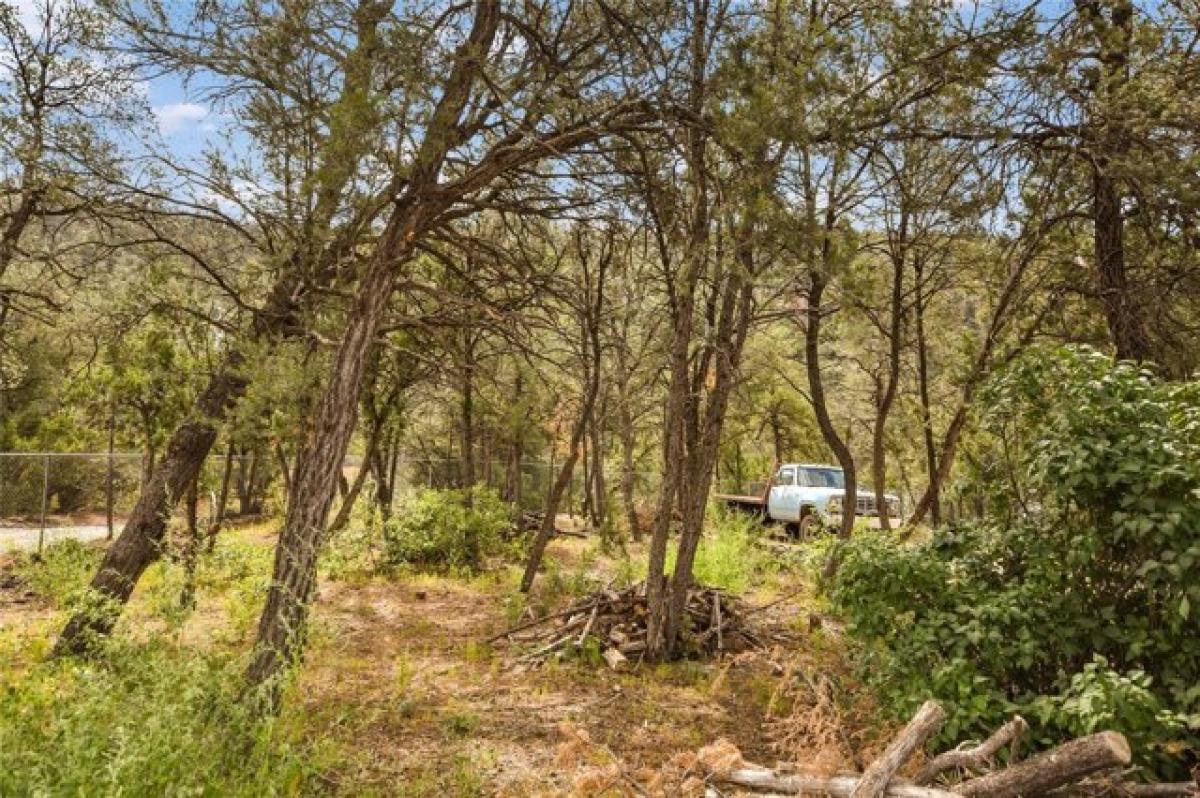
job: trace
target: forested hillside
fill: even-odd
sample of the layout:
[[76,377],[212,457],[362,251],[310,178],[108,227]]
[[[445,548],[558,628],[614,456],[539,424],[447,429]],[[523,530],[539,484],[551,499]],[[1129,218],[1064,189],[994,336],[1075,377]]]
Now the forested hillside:
[[0,0],[0,795],[590,795],[1189,796],[1200,765],[1200,76],[1200,7],[1190,0],[611,0],[507,2]]

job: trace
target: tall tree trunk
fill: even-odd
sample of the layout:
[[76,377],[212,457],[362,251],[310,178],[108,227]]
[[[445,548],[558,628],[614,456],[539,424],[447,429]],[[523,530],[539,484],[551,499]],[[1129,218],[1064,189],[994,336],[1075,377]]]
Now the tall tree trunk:
[[600,387],[600,366],[602,354],[600,338],[600,328],[605,304],[605,287],[609,256],[603,254],[598,262],[594,288],[586,260],[582,263],[585,292],[581,336],[584,366],[584,389],[578,414],[572,426],[567,456],[548,492],[541,525],[531,545],[520,588],[523,593],[531,589],[546,548],[554,532],[559,503],[571,484],[574,470],[595,406]]
[[587,417],[590,413],[589,403],[585,397],[584,405],[573,425],[567,456],[561,465],[547,494],[543,515],[537,534],[531,543],[520,587],[521,592],[527,592],[531,589],[546,548],[554,533],[557,514],[564,495],[572,480],[575,466],[579,458]]
[[635,459],[636,433],[630,408],[627,387],[623,387],[618,401],[618,422],[620,430],[622,462],[621,479],[621,489],[622,503],[630,533],[634,541],[642,540],[643,531],[638,518],[635,497],[636,482]]
[[461,488],[471,488],[476,483],[474,417],[474,375],[473,346],[469,343],[467,349],[467,362],[465,366],[461,390],[461,453],[460,472]]
[[929,375],[928,348],[925,331],[925,305],[924,265],[922,257],[918,257],[914,264],[916,279],[915,323],[916,327],[918,389],[920,405],[927,480],[928,503],[931,522],[935,528],[941,525],[940,490],[937,454],[933,426],[929,387]]
[[285,492],[285,495],[289,501],[292,493],[292,488],[291,469],[288,461],[286,452],[281,441],[277,437],[273,442],[273,447]]
[[106,540],[111,541],[114,536],[115,468],[115,441],[116,409],[115,402],[110,402],[110,412],[108,430],[106,473],[106,523],[107,529]]
[[904,309],[903,304],[903,291],[905,260],[905,249],[907,245],[907,213],[901,215],[898,246],[899,250],[892,254],[893,274],[890,304],[891,312],[887,371],[882,394],[877,405],[875,422],[872,429],[872,475],[876,509],[882,530],[889,530],[891,526],[885,498],[887,477],[885,436],[887,423],[898,389],[900,374]]
[[[845,440],[838,432],[829,412],[822,373],[820,355],[820,340],[822,316],[822,299],[826,285],[824,275],[813,273],[805,319],[805,363],[813,410],[825,441],[834,454],[843,472],[845,482],[842,513],[842,521],[838,536],[843,540],[848,540],[852,535],[857,509],[857,485],[855,465],[852,454]],[[836,548],[830,555],[824,570],[825,579],[829,579],[835,574],[839,564]],[[827,226],[827,237],[832,234],[832,224]],[[831,245],[827,239],[823,246],[827,248]]]
[[199,493],[198,478],[188,486],[185,502],[185,537],[182,555],[184,570],[184,580],[180,597],[180,606],[184,609],[192,609],[195,605],[195,590],[196,574],[201,544],[201,533],[198,521],[198,509]]
[[591,434],[593,496],[594,525],[601,529],[607,520],[608,512],[607,487],[604,470],[604,458],[602,444],[602,421],[605,415],[606,398],[601,402],[598,413],[594,413],[590,426]]
[[1100,293],[1106,319],[1118,358],[1140,362],[1152,361],[1154,354],[1143,313],[1131,290],[1127,277],[1124,246],[1122,202],[1116,181],[1105,172],[1106,164],[1102,161],[1092,166],[1093,199],[1094,245]]
[[1151,360],[1155,355],[1144,310],[1134,294],[1127,278],[1124,239],[1123,198],[1112,160],[1125,156],[1128,146],[1123,94],[1130,77],[1129,60],[1133,45],[1135,8],[1132,0],[1075,0],[1080,13],[1091,27],[1095,38],[1098,67],[1094,87],[1096,114],[1089,122],[1091,140],[1086,154],[1091,168],[1095,258],[1101,301],[1118,358],[1141,362]]
[[176,430],[159,465],[143,489],[136,505],[121,533],[107,550],[99,569],[89,587],[108,601],[109,611],[82,610],[70,619],[56,643],[54,651],[55,656],[83,653],[90,645],[95,636],[109,633],[117,620],[119,609],[126,603],[142,572],[161,555],[161,546],[171,508],[197,477],[217,434],[215,420],[223,415],[232,398],[245,390],[245,381],[232,367],[238,360],[235,354],[226,357],[226,367],[214,375],[198,402],[197,412]]

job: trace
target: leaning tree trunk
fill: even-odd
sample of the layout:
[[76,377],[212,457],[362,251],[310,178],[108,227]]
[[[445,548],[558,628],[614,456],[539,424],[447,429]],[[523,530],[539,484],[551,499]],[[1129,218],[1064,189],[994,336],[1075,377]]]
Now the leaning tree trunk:
[[696,438],[688,447],[687,494],[679,548],[669,587],[670,592],[664,630],[664,652],[675,653],[682,632],[688,593],[693,583],[693,567],[703,529],[709,492],[713,480],[729,398],[739,374],[741,358],[754,310],[752,275],[755,270],[749,248],[752,243],[745,241],[739,243],[744,276],[732,271],[725,288],[713,354],[716,361],[714,385],[708,396],[702,425],[695,430]]
[[[195,480],[217,436],[218,425],[246,391],[248,380],[241,374],[244,352],[236,345],[230,348],[187,419],[175,430],[166,447],[166,453],[142,490],[131,516],[113,545],[109,548],[90,587],[104,599],[109,611],[80,613],[72,617],[55,645],[55,655],[82,652],[92,637],[108,633],[142,573],[159,555],[168,515],[187,485]],[[345,185],[356,175],[356,167],[371,137],[365,135],[375,115],[362,112],[363,100],[373,78],[377,54],[383,45],[376,28],[390,11],[383,3],[356,15],[355,47],[345,60],[345,80],[330,117],[329,147],[321,156],[316,204],[311,217],[319,231],[334,217]],[[339,240],[320,251],[317,263],[304,262],[305,247],[297,246],[253,320],[248,343],[252,345],[298,334],[295,322],[306,280],[311,280],[316,272],[324,280],[336,275],[337,255],[346,242]],[[357,113],[337,113],[353,107]]]
[[396,279],[394,264],[404,259],[391,254],[402,231],[398,219],[394,218],[359,287],[357,301],[339,346],[335,362],[309,434],[296,456],[293,484],[294,490],[276,550],[272,581],[260,620],[252,661],[246,675],[250,687],[262,690],[266,708],[276,710],[281,694],[281,679],[287,667],[299,658],[303,650],[308,614],[315,588],[317,559],[325,536],[327,518],[337,487],[337,481],[356,424],[359,395],[363,382],[367,356],[384,317]]
[[349,486],[342,498],[342,502],[336,515],[329,525],[328,533],[332,534],[345,528],[348,524],[355,505],[368,475],[371,471],[369,464],[376,455],[379,440],[381,436],[382,416],[376,418],[374,423],[369,431],[362,463],[353,481]]
[[84,653],[96,637],[110,632],[138,580],[147,567],[159,558],[171,508],[198,477],[203,463],[217,436],[217,423],[231,405],[246,390],[246,380],[236,371],[242,359],[236,350],[226,356],[224,367],[213,376],[197,404],[197,411],[175,431],[156,470],[143,489],[136,505],[121,533],[107,550],[98,571],[90,584],[90,589],[106,600],[106,611],[100,612],[90,609],[76,613],[68,622],[54,648],[54,656]]

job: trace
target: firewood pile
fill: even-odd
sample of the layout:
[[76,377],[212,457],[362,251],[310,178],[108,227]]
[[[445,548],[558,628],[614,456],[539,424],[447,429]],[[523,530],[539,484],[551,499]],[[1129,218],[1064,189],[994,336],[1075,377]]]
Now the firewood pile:
[[[597,645],[608,666],[614,670],[620,670],[641,659],[646,649],[648,607],[644,580],[623,590],[607,587],[577,601],[562,611],[526,621],[490,638],[488,642],[505,641],[532,647],[530,651],[519,658],[521,662],[539,664],[551,658],[579,651],[588,645]],[[765,638],[776,639],[774,634],[753,631],[744,620],[748,611],[739,599],[719,589],[695,587],[688,594],[685,612],[689,625],[684,637],[692,654],[705,655],[765,647]]]
[[[860,773],[830,776],[810,775],[796,766],[782,766],[772,769],[742,763],[707,775],[704,796],[821,794],[841,798],[1015,798],[1041,795],[1120,796],[1139,798],[1200,798],[1196,782],[1141,784],[1125,780],[1132,753],[1125,736],[1110,730],[1078,738],[1024,760],[1020,758],[1020,743],[1029,726],[1018,715],[977,746],[956,748],[926,760],[908,780],[896,775],[918,752],[943,723],[944,711],[936,701],[928,701],[880,755]],[[998,753],[1009,749],[1007,767],[996,767]]]
[[[963,746],[911,764],[929,737],[939,729],[945,715],[939,703],[928,701],[886,749],[860,773],[830,774],[810,769],[805,763],[788,763],[769,768],[746,762],[738,748],[724,738],[695,751],[675,755],[658,768],[631,768],[581,730],[572,727],[560,729],[566,739],[555,760],[561,764],[579,762],[565,792],[572,798],[597,795],[662,798],[761,798],[765,796],[820,795],[836,798],[1031,798],[1038,795],[1065,798],[1200,798],[1196,782],[1142,784],[1132,779],[1130,746],[1123,735],[1109,730],[1079,738],[1022,760],[1019,748],[1028,726],[1017,716],[980,744]],[[998,766],[998,755],[1008,748],[1007,765]],[[896,775],[908,764],[909,779]]]

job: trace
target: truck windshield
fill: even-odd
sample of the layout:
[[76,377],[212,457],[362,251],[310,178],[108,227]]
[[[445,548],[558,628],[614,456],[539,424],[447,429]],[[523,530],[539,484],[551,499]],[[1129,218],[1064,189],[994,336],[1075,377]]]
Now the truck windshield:
[[800,468],[799,473],[799,483],[806,487],[831,488],[844,489],[844,476],[841,469],[831,468]]

